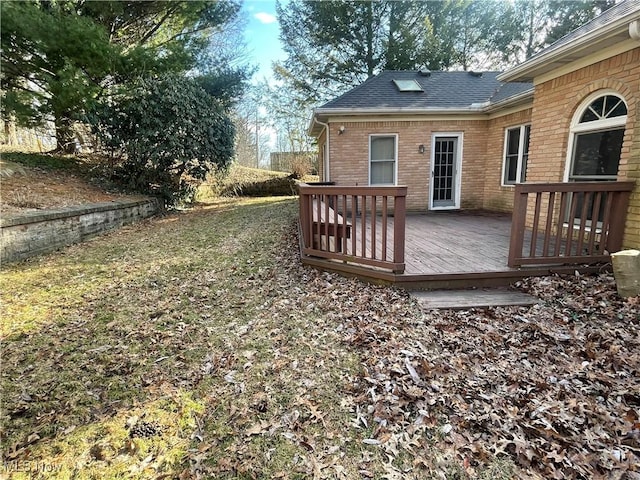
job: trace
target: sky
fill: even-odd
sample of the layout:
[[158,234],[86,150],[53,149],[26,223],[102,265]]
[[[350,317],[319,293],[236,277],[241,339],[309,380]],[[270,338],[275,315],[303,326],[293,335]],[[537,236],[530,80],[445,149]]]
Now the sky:
[[279,40],[279,25],[276,16],[275,0],[245,0],[243,3],[243,9],[246,13],[248,18],[247,26],[245,32],[245,39],[247,44],[247,48],[252,58],[252,63],[255,63],[259,68],[253,78],[254,82],[271,77],[271,63],[275,61],[282,60],[286,57]]

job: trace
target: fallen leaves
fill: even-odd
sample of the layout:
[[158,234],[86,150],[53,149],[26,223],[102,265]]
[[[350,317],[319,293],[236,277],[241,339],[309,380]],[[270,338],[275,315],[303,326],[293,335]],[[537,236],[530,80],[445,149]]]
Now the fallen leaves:
[[[527,309],[509,308],[459,312],[429,312],[416,318],[402,320],[389,316],[379,321],[373,321],[379,312],[358,312],[344,316],[346,340],[366,349],[365,362],[366,371],[357,400],[357,412],[367,408],[385,421],[385,431],[397,434],[416,431],[417,425],[438,424],[436,432],[443,443],[451,445],[460,464],[465,470],[486,464],[493,455],[509,455],[519,467],[521,477],[540,476],[547,478],[615,478],[640,471],[640,450],[632,446],[640,404],[640,387],[637,378],[640,361],[640,310],[637,299],[623,300],[617,297],[611,276],[602,275],[594,277],[551,277],[525,280],[519,287],[542,298],[546,304]],[[408,448],[397,441],[392,454]],[[365,441],[377,445],[374,438]]]
[[[107,468],[109,459],[125,462],[130,477],[205,478],[463,478],[605,478],[637,478],[640,468],[639,299],[618,299],[611,276],[530,278],[516,287],[542,298],[540,306],[447,312],[424,312],[405,291],[367,284],[305,267],[299,263],[294,205],[227,205],[223,215],[204,211],[167,218],[96,240],[91,254],[82,246],[72,247],[62,259],[45,259],[40,273],[34,260],[29,282],[47,286],[53,270],[63,278],[67,290],[80,289],[83,302],[59,306],[63,319],[46,318],[37,331],[13,335],[3,346],[3,435],[15,460],[43,454],[51,444],[74,465],[76,455],[82,456],[82,472]],[[95,262],[99,254],[100,272],[83,276],[82,265]],[[161,449],[180,445],[170,462]],[[165,420],[156,426],[151,408]],[[107,478],[114,470],[96,470]]]

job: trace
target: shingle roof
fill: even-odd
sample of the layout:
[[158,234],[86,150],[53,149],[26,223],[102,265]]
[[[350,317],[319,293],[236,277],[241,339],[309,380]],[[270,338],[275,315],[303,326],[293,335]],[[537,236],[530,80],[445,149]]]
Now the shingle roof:
[[[397,110],[432,109],[473,109],[510,98],[533,89],[531,83],[519,83],[505,84],[498,81],[496,77],[501,72],[446,72],[440,71],[430,72],[426,75],[418,71],[384,71],[335,99],[323,105],[320,110],[329,109],[333,110],[346,109],[353,110],[382,109]],[[421,92],[400,92],[392,80],[416,80],[425,91]]]
[[495,104],[504,101],[508,100],[523,93],[528,92],[533,92],[533,84],[528,82],[511,82],[509,83],[501,83],[500,87],[490,100],[491,104]]

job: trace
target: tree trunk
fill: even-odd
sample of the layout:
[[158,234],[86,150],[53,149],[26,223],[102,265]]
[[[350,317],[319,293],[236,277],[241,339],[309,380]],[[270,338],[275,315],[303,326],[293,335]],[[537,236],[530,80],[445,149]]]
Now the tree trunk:
[[15,119],[12,114],[9,119],[5,119],[4,124],[5,141],[7,145],[16,146],[18,143],[16,126]]
[[525,56],[527,60],[533,55],[534,51],[533,49],[534,37],[536,33],[534,30],[534,21],[536,4],[530,5],[529,15],[528,36],[526,49]]
[[55,123],[56,140],[57,146],[54,151],[59,153],[70,154],[75,154],[77,149],[76,148],[75,135],[73,129],[73,125],[68,115],[56,114]]
[[366,29],[366,53],[367,75],[368,79],[374,75],[375,68],[374,57],[374,50],[373,39],[374,35],[373,14],[373,7],[371,2],[367,2],[366,7],[366,14],[367,18]]
[[636,250],[624,250],[611,255],[615,279],[619,296],[625,298],[640,295],[640,251]]

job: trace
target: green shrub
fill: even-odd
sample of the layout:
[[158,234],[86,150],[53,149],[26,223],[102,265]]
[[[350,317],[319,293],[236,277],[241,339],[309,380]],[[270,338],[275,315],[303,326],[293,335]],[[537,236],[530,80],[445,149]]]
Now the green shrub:
[[288,176],[276,177],[266,180],[242,184],[231,185],[221,193],[225,196],[243,196],[256,197],[279,196],[292,196],[297,194],[296,182],[292,177]]
[[121,160],[114,170],[115,177],[132,189],[143,193],[161,195],[168,206],[192,201],[197,188],[212,171],[224,172],[232,161],[235,130],[224,106],[200,87],[195,79],[172,76],[164,78],[140,81],[133,90],[135,94],[111,100],[110,104],[102,105],[92,116],[90,120],[103,145],[112,155]]

